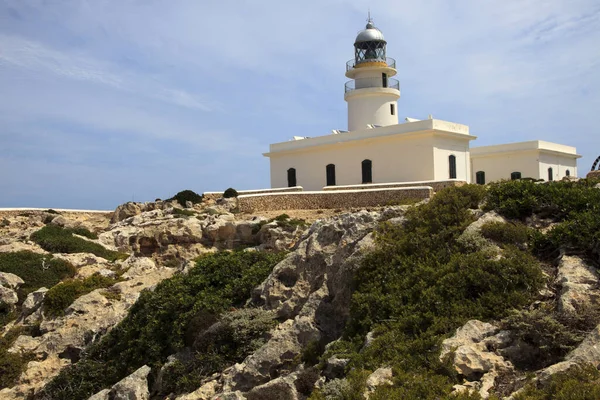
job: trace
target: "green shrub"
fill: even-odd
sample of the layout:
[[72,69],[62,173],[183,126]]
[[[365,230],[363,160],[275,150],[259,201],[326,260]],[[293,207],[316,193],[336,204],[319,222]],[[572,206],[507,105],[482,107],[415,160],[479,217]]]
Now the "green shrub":
[[[458,381],[455,373],[439,359],[439,347],[442,340],[470,319],[488,320],[508,315],[510,309],[523,307],[535,297],[543,282],[542,274],[538,262],[533,256],[508,245],[503,258],[497,259],[488,252],[472,249],[467,254],[459,239],[467,226],[476,219],[470,210],[480,203],[485,193],[483,187],[467,186],[444,189],[427,203],[408,210],[403,225],[384,223],[376,233],[376,249],[365,256],[356,274],[349,318],[342,341],[335,347],[345,349],[343,357],[350,357],[349,367],[359,371],[372,371],[383,365],[392,366],[403,379],[394,380],[394,387],[377,389],[378,398],[445,398]],[[376,334],[370,346],[361,350],[365,334],[370,331]],[[358,388],[355,378],[347,377],[349,384]],[[431,386],[418,382],[435,382]]]
[[320,374],[318,369],[314,367],[310,367],[303,370],[299,373],[298,377],[295,382],[295,386],[298,392],[307,396],[311,394],[315,386],[316,381],[320,378]]
[[176,218],[179,217],[187,217],[196,215],[197,214],[193,211],[184,209],[174,208],[173,207],[172,213]]
[[73,279],[62,282],[50,289],[46,294],[43,301],[44,311],[50,316],[57,316],[62,314],[67,307],[73,303],[79,297],[96,289],[109,287],[116,283],[117,279],[105,277],[98,274],[95,274],[83,280],[77,280]]
[[532,234],[531,230],[525,225],[519,222],[514,223],[494,222],[489,222],[481,226],[481,232],[482,236],[503,245],[513,245],[523,249],[527,244]]
[[18,290],[19,299],[22,301],[31,292],[43,287],[49,288],[55,285],[65,278],[73,277],[77,272],[76,268],[66,261],[60,259],[54,258],[50,255],[46,255],[30,252],[32,251],[20,251],[9,253],[0,253],[0,271],[3,272],[13,273],[23,279],[25,283]]
[[518,367],[522,369],[539,369],[559,361],[584,338],[578,334],[571,331],[564,325],[555,319],[549,311],[544,309],[529,311],[515,311],[503,321],[503,328],[511,331],[522,344],[523,350],[516,355],[517,357],[511,360]]
[[238,197],[238,193],[235,189],[231,188],[229,188],[225,190],[223,194],[223,198],[233,198]]
[[[45,388],[41,398],[46,399],[68,398],[73,400],[86,399],[103,388],[111,386],[143,365],[159,368],[168,356],[194,344],[198,335],[205,331],[223,312],[245,304],[253,289],[266,278],[276,264],[283,259],[284,253],[272,254],[260,252],[220,252],[200,257],[193,268],[185,275],[177,275],[158,284],[154,291],[143,291],[125,319],[115,327],[98,343],[93,344],[80,362],[65,369],[52,381]],[[231,353],[235,357],[252,348],[253,344],[238,338],[239,347],[216,349],[217,354],[201,352],[196,354],[201,360],[196,362],[210,366],[196,373],[195,377],[189,374],[177,375],[178,387],[186,386],[186,379],[195,384],[204,373],[211,374],[214,368],[220,367]],[[253,335],[256,330],[251,323],[244,328],[232,322],[228,325],[239,331],[231,335]]]
[[26,369],[26,364],[34,358],[28,353],[16,354],[7,352],[18,336],[25,333],[23,328],[13,328],[0,338],[0,389],[13,386],[17,381],[22,372]]
[[486,209],[495,210],[505,217],[513,219],[524,219],[534,214],[560,221],[567,219],[570,214],[586,211],[600,211],[600,191],[594,188],[593,182],[584,179],[576,182],[568,181],[557,181],[540,184],[525,180],[507,181],[490,184],[486,197]]
[[176,195],[166,201],[171,201],[175,200],[181,205],[185,207],[188,200],[194,204],[201,203],[203,199],[203,195],[199,195],[191,190],[184,190],[177,193]]
[[597,368],[589,364],[572,366],[568,371],[558,373],[552,376],[548,384],[539,388],[533,384],[529,384],[522,392],[514,396],[514,400],[595,400],[600,399],[600,373]]
[[42,228],[31,235],[31,240],[38,244],[45,250],[54,253],[91,253],[109,260],[113,261],[127,257],[127,255],[106,249],[101,245],[72,235],[74,234],[81,235],[91,238],[97,237],[96,235],[82,228],[73,229],[63,228],[59,226],[51,225],[47,225]]
[[48,209],[44,212],[51,214],[60,214],[60,213],[53,209]]

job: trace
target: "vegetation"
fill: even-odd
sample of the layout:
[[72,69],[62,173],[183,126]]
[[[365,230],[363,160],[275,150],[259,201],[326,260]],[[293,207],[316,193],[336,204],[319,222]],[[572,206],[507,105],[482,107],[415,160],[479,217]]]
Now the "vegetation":
[[[99,342],[92,345],[80,362],[63,370],[45,389],[39,398],[48,399],[66,398],[73,399],[85,399],[102,389],[115,383],[145,364],[159,369],[169,355],[188,349],[198,349],[193,362],[175,367],[178,371],[171,371],[170,387],[186,388],[198,379],[212,373],[224,365],[238,361],[257,344],[263,332],[272,324],[272,317],[251,312],[229,313],[221,319],[221,314],[234,308],[243,306],[254,288],[266,278],[276,264],[283,259],[284,254],[273,254],[258,252],[221,252],[201,257],[187,275],[179,275],[159,283],[154,291],[144,291],[131,309],[127,317]],[[231,343],[222,348],[216,344]],[[219,325],[211,328],[219,320]]]
[[284,213],[277,216],[271,219],[262,221],[253,226],[253,234],[258,233],[262,227],[267,224],[272,222],[276,222],[278,227],[280,227],[285,230],[291,232],[295,231],[298,227],[302,228],[307,226],[306,220],[302,219],[292,219],[289,215]]
[[225,190],[223,194],[223,198],[233,198],[238,197],[238,193],[235,189],[231,188],[229,188]]
[[[487,320],[507,316],[511,309],[519,308],[529,303],[543,282],[541,271],[534,256],[513,247],[506,247],[503,258],[498,259],[488,252],[476,251],[465,253],[458,239],[468,225],[475,220],[472,211],[485,197],[485,189],[472,185],[449,189],[440,192],[429,202],[409,210],[402,226],[384,223],[376,237],[377,249],[366,256],[355,277],[356,290],[352,298],[350,316],[343,339],[325,353],[327,358],[331,353],[352,359],[349,366],[357,372],[347,377],[351,393],[363,393],[365,374],[384,364],[394,368],[396,378],[393,386],[376,390],[374,398],[403,399],[437,399],[450,393],[453,384],[458,383],[454,371],[439,361],[439,344],[445,336],[471,319]],[[365,334],[374,330],[376,337],[368,348],[361,350]]]
[[176,200],[180,205],[185,206],[187,201],[189,201],[193,204],[201,203],[203,199],[203,196],[196,193],[191,190],[184,190],[179,192],[171,198],[166,201],[171,201]]
[[96,235],[82,228],[73,229],[60,227],[55,225],[47,225],[42,228],[31,235],[31,240],[38,244],[45,250],[54,253],[91,253],[97,256],[102,257],[110,261],[126,258],[126,254],[121,253],[109,250],[99,244],[74,236],[74,234],[87,237],[91,239],[97,238]]
[[29,251],[18,251],[20,252],[0,253],[0,272],[12,273],[20,277],[25,282],[18,290],[19,299],[23,299],[31,292],[43,287],[49,288],[55,285],[65,278],[73,277],[76,272],[76,268],[66,261],[47,255],[40,254]]
[[509,223],[499,222],[489,222],[481,226],[481,235],[486,238],[494,241],[501,245],[510,245],[522,248],[527,244],[532,236],[532,231],[524,224],[520,222],[513,222]]
[[48,316],[54,317],[63,314],[65,309],[81,296],[90,292],[96,289],[109,287],[116,283],[119,279],[105,277],[99,274],[95,274],[83,280],[72,279],[64,281],[53,287],[47,292],[43,302],[44,310]]
[[172,214],[177,218],[189,217],[190,216],[195,216],[196,214],[194,211],[190,210],[175,208],[173,208]]
[[514,400],[595,400],[600,399],[600,373],[597,368],[589,364],[577,365],[564,372],[558,373],[552,376],[549,383],[539,388],[534,384],[528,385],[524,391],[514,396]]
[[0,389],[13,386],[16,382],[18,378],[25,369],[28,362],[32,360],[32,356],[27,353],[20,354],[8,353],[7,351],[15,341],[19,335],[27,333],[24,328],[13,328],[3,336],[0,336]]

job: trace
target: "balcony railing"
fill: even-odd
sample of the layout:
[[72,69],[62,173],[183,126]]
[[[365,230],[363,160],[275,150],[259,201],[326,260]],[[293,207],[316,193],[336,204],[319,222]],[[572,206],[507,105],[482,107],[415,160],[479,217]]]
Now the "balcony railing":
[[[355,59],[350,59],[346,64],[346,71],[348,71],[354,68],[358,65],[365,63],[374,62],[383,62],[383,60],[381,59],[367,59],[361,60],[357,63]],[[396,63],[395,59],[388,57],[384,60],[388,67],[393,68],[395,69],[396,65]]]
[[352,91],[360,89],[371,88],[388,88],[400,90],[400,86],[398,80],[392,78],[388,78],[386,87],[383,84],[383,80],[380,78],[365,78],[348,81],[345,85],[345,93]]

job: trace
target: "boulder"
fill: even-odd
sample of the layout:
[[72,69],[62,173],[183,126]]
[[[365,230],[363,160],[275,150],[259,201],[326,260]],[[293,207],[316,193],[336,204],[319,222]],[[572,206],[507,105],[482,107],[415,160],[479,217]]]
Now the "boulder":
[[586,178],[589,179],[600,179],[600,170],[595,170],[597,171],[591,171],[587,174]]
[[12,273],[0,272],[0,286],[4,286],[6,288],[15,290],[19,288],[21,285],[25,283],[20,277]]
[[149,397],[148,384],[147,377],[151,370],[151,368],[145,365],[137,370],[136,371],[113,386],[110,391],[108,397],[112,400],[147,400]]
[[23,318],[31,314],[38,309],[41,305],[46,294],[49,289],[42,287],[35,291],[28,294],[25,300],[22,304],[21,311]]
[[477,378],[486,373],[495,369],[504,369],[509,368],[509,364],[505,361],[503,357],[492,352],[487,351],[487,346],[483,343],[476,343],[469,345],[464,345],[459,347],[455,350],[455,354],[453,362],[456,370],[458,373],[468,378]]
[[109,389],[105,389],[88,398],[88,400],[108,400],[110,399],[109,397],[110,391]]
[[463,326],[457,329],[455,335],[450,338],[443,341],[442,344],[442,349],[440,359],[441,360],[450,352],[459,348],[460,346],[469,345],[480,342],[486,338],[493,335],[498,332],[498,328],[491,324],[476,320],[470,320]]
[[337,355],[329,358],[326,362],[325,367],[322,373],[327,379],[331,379],[342,378],[344,375],[345,369],[348,364],[350,360],[346,358],[338,358]]
[[561,288],[558,304],[558,309],[560,313],[567,317],[576,315],[579,310],[595,306],[600,302],[599,278],[595,268],[587,263],[578,256],[572,256],[564,255],[560,261],[558,267],[558,271],[555,283]]
[[142,213],[142,206],[140,203],[128,202],[117,207],[110,221],[112,225],[113,224],[126,219],[133,216],[138,215]]
[[379,368],[371,374],[369,376],[366,381],[366,389],[362,396],[366,399],[369,399],[370,395],[375,391],[378,386],[385,385],[389,385],[393,384],[391,379],[393,375],[391,368],[385,367]]
[[37,339],[30,336],[24,335],[20,335],[13,343],[11,347],[6,352],[18,354],[25,352],[32,352],[38,347],[39,343]]
[[5,286],[0,286],[0,303],[4,303],[12,306],[18,302],[18,297],[17,292],[9,288],[3,287]]
[[176,397],[176,400],[202,400],[211,399],[221,389],[221,385],[215,380],[203,384],[200,388],[193,392]]
[[297,374],[292,374],[277,378],[270,381],[265,384],[257,386],[245,394],[246,400],[297,400],[301,398],[294,383]]

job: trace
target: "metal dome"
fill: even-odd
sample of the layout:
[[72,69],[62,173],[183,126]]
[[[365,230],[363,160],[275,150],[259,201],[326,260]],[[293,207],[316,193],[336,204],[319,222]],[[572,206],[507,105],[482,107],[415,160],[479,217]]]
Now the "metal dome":
[[385,42],[383,34],[379,29],[375,27],[371,20],[367,24],[365,29],[359,32],[356,38],[355,43],[367,42],[372,41],[381,41]]

